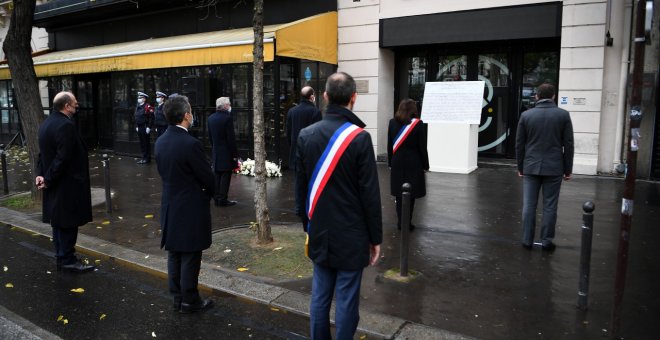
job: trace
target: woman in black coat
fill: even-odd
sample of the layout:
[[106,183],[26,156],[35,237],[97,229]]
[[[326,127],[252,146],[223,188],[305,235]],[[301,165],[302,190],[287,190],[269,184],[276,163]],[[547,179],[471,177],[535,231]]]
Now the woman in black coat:
[[[404,183],[411,183],[411,194],[410,215],[411,221],[415,199],[424,197],[426,193],[424,172],[429,170],[429,161],[427,149],[427,142],[426,129],[418,114],[416,102],[410,99],[403,99],[400,103],[397,111],[389,123],[388,132],[388,164],[391,170],[391,195],[396,197],[397,227],[401,230],[401,188]],[[415,228],[411,222],[410,231]]]

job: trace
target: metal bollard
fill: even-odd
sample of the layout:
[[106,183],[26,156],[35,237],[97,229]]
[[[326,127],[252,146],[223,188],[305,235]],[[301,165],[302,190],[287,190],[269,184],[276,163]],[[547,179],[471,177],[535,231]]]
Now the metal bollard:
[[105,195],[106,209],[107,213],[112,213],[112,207],[110,185],[110,167],[109,158],[107,154],[102,154],[103,159],[102,162],[104,169],[104,177],[105,191]]
[[404,183],[402,186],[401,219],[401,233],[400,260],[400,277],[408,277],[408,266],[409,244],[410,211],[411,187],[410,183]]
[[592,246],[593,224],[593,212],[595,208],[594,202],[588,201],[583,204],[583,224],[581,228],[582,232],[581,252],[580,263],[580,273],[578,297],[578,308],[586,311],[588,303],[589,282],[590,270],[590,262]]
[[5,146],[4,144],[0,144],[0,156],[1,168],[3,179],[3,191],[6,196],[9,192],[8,183],[7,170],[7,166],[6,157]]

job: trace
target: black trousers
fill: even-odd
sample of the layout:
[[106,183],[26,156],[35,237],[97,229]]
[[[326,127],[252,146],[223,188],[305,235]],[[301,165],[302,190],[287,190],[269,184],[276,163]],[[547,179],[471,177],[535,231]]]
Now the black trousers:
[[[402,196],[395,196],[397,219],[397,225],[400,229],[401,225],[402,205]],[[410,221],[409,221],[412,225],[412,219],[415,201],[415,198],[411,197],[410,202]]]
[[198,277],[200,272],[202,252],[182,252],[168,251],[168,280],[170,292],[176,302],[181,302],[193,304],[201,301],[198,290]]
[[232,173],[231,169],[226,171],[218,171],[214,172],[215,176],[215,193],[214,200],[217,202],[224,202],[228,200],[228,192],[231,180]]
[[146,125],[139,125],[138,128],[138,138],[139,136],[140,145],[143,157],[141,158],[144,160],[150,161],[151,150],[150,143],[150,135],[146,133]]
[[62,265],[71,264],[77,261],[75,254],[75,245],[77,241],[78,227],[66,228],[59,228],[53,227],[53,242],[55,249],[55,253],[57,264]]

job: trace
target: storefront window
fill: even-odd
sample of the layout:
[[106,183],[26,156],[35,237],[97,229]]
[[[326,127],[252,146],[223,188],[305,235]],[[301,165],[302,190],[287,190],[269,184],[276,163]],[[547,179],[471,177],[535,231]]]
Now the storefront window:
[[559,56],[557,52],[539,52],[535,53],[524,53],[523,60],[523,67],[522,82],[520,98],[520,113],[532,107],[535,102],[536,88],[544,82],[549,82],[556,86],[558,85],[558,74]]
[[421,104],[424,92],[424,86],[426,81],[428,66],[427,57],[409,57],[401,59],[401,64],[399,68],[401,84],[400,89],[400,99],[409,98],[414,100]]

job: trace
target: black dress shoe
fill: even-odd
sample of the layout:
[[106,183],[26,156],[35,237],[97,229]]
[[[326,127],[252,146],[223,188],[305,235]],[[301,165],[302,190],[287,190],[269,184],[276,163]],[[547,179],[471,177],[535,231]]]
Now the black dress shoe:
[[187,314],[192,313],[204,311],[209,309],[213,307],[214,305],[214,300],[210,299],[207,298],[197,303],[191,304],[182,302],[180,307],[179,312],[183,314]]
[[532,244],[529,244],[521,243],[521,246],[526,249],[529,250],[533,249],[532,248]]
[[173,310],[178,311],[181,309],[181,303],[182,303],[181,299],[176,299],[176,297],[173,301]]
[[411,224],[409,226],[409,231],[414,231],[416,227],[415,225]]
[[225,200],[223,201],[218,201],[220,202],[216,203],[216,206],[225,207],[227,207],[232,206],[237,204],[237,201]]
[[555,250],[556,247],[554,243],[549,243],[545,245],[542,245],[542,250],[545,251],[551,252]]
[[70,264],[62,264],[57,267],[58,271],[64,271],[78,273],[79,273],[91,271],[96,267],[93,265],[88,265],[78,261],[75,262]]

